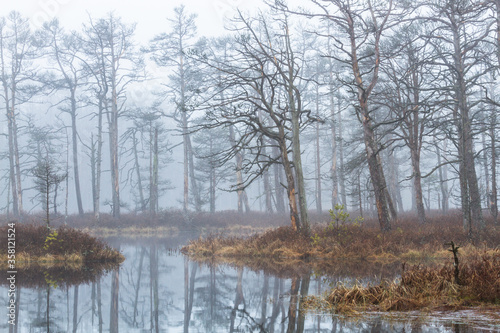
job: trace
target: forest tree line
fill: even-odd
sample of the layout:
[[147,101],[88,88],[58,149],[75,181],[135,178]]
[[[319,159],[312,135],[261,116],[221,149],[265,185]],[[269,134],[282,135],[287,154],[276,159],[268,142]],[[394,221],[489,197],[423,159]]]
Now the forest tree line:
[[[403,208],[405,187],[409,188],[411,207],[417,214],[419,222],[423,224],[432,205],[445,213],[452,207],[461,208],[463,229],[485,228],[485,212],[498,221],[496,173],[497,149],[497,77],[500,64],[500,1],[450,0],[385,1],[373,0],[310,0],[304,8],[294,8],[281,1],[271,2],[255,13],[235,12],[224,36],[208,38],[197,34],[196,16],[183,7],[177,7],[167,20],[163,31],[151,40],[140,44],[135,41],[135,24],[126,23],[113,13],[100,18],[89,17],[79,30],[69,32],[56,19],[45,23],[41,29],[31,29],[29,20],[16,11],[0,19],[0,57],[5,146],[2,183],[5,214],[19,217],[26,212],[26,200],[39,203],[47,214],[63,201],[68,215],[68,201],[74,202],[79,216],[92,209],[96,220],[103,209],[102,186],[110,186],[110,199],[105,201],[114,217],[119,217],[122,209],[156,215],[166,200],[173,150],[182,147],[183,211],[216,211],[217,198],[222,190],[234,190],[239,212],[252,210],[248,190],[258,184],[258,199],[265,212],[289,213],[293,229],[309,230],[308,208],[321,212],[340,203],[363,214],[373,210],[383,230],[390,230]],[[82,199],[81,167],[91,174],[92,205]],[[135,88],[146,86],[148,92],[142,96],[131,98]],[[134,202],[125,202],[119,194],[129,191]],[[55,115],[48,122],[43,118],[48,114]]]

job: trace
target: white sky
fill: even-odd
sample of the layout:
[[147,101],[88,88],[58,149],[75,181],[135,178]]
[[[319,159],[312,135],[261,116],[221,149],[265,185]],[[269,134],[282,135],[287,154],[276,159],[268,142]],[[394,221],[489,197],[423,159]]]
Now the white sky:
[[148,41],[157,34],[169,31],[169,26],[165,18],[173,16],[173,8],[184,4],[189,13],[195,13],[199,16],[196,21],[199,35],[208,36],[218,35],[224,33],[224,17],[233,15],[232,9],[238,7],[244,10],[262,6],[262,0],[153,0],[19,0],[15,1],[9,0],[0,0],[0,16],[6,16],[11,10],[16,10],[29,19],[33,27],[40,26],[43,21],[58,17],[64,28],[79,30],[82,23],[86,22],[89,14],[94,17],[100,17],[111,11],[122,17],[124,23],[130,23],[137,22],[136,41],[141,44]]

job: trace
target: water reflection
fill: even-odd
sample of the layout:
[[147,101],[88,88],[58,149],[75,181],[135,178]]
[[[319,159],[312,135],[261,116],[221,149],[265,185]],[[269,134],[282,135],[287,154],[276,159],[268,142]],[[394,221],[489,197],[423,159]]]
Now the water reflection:
[[[46,284],[20,283],[17,289],[16,326],[7,325],[7,320],[0,320],[0,331],[5,332],[213,332],[267,332],[271,333],[340,332],[481,332],[480,325],[493,329],[495,324],[500,326],[500,317],[492,314],[475,323],[476,315],[471,312],[468,319],[461,315],[448,318],[422,317],[416,313],[405,313],[405,321],[384,319],[379,315],[375,314],[364,320],[350,320],[326,315],[306,314],[303,310],[303,296],[323,293],[329,286],[325,283],[361,278],[366,281],[379,279],[388,272],[351,276],[342,268],[336,269],[343,274],[327,277],[311,269],[300,268],[300,274],[276,275],[243,267],[213,266],[189,261],[186,257],[170,250],[172,242],[165,240],[130,244],[118,244],[127,259],[121,267],[92,280],[86,280],[81,284],[50,283],[50,278],[44,280]],[[4,284],[0,289],[0,301],[8,305],[7,288]],[[7,318],[6,306],[0,309],[0,318]],[[473,324],[469,325],[462,324],[468,321]]]

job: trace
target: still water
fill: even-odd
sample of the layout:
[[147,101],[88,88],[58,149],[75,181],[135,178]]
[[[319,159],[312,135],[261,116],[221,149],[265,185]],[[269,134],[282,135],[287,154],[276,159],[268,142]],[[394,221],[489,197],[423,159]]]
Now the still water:
[[[246,267],[214,266],[190,261],[175,249],[186,242],[186,238],[128,241],[116,239],[109,242],[121,250],[127,259],[118,269],[107,272],[92,282],[73,285],[47,279],[47,285],[38,287],[18,281],[16,326],[9,325],[7,305],[0,308],[0,332],[216,332],[430,332],[500,332],[500,315],[486,310],[481,312],[469,311],[422,314],[415,312],[391,315],[391,319],[385,315],[371,314],[362,318],[345,318],[318,313],[303,314],[301,296],[323,294],[330,284],[340,281],[349,283],[353,281],[376,282],[382,277],[398,276],[396,272],[365,270],[361,269],[352,274],[341,269],[335,275],[312,271],[299,274],[286,273],[274,275],[268,272],[253,271]],[[0,287],[0,304],[8,305],[8,289],[3,283]]]

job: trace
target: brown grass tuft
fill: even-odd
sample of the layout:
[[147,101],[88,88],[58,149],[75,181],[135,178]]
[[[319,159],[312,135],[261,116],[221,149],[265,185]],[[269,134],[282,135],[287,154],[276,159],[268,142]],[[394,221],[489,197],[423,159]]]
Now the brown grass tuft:
[[406,311],[430,307],[458,307],[485,304],[500,304],[500,252],[493,255],[485,255],[480,258],[470,259],[464,264],[460,265],[459,284],[454,281],[453,266],[448,264],[441,267],[425,267],[417,265],[403,271],[400,281],[391,283],[386,280],[376,286],[368,286],[364,287],[358,284],[351,286],[339,285],[332,290],[327,300],[334,308],[336,312],[349,312],[370,309],[380,311]]
[[[111,248],[99,240],[82,231],[66,227],[61,227],[49,230],[45,226],[35,225],[26,225],[18,223],[15,227],[15,239],[16,263],[24,261],[32,262],[36,261],[49,262],[63,261],[74,262],[120,262],[124,260],[123,255],[117,251]],[[0,237],[0,261],[7,262],[8,244],[7,237]],[[7,226],[0,228],[0,234],[7,235]],[[57,231],[57,236],[53,233]]]

